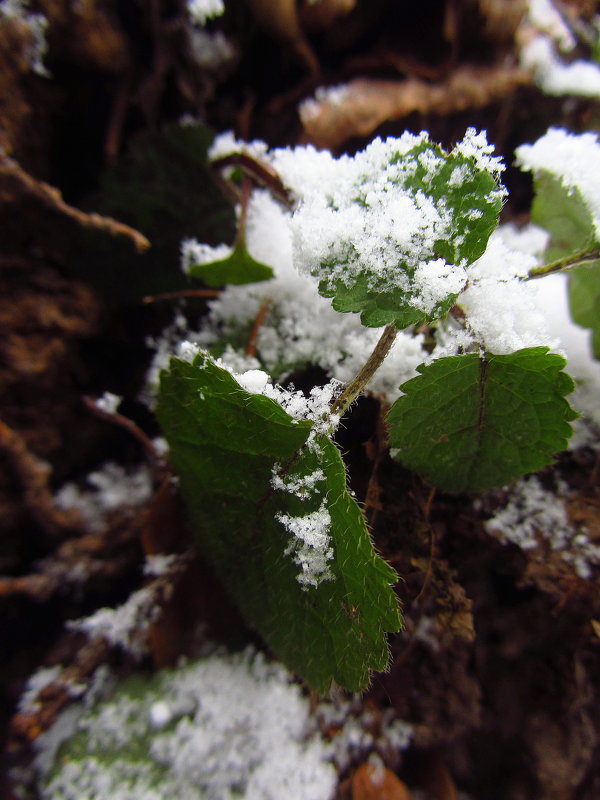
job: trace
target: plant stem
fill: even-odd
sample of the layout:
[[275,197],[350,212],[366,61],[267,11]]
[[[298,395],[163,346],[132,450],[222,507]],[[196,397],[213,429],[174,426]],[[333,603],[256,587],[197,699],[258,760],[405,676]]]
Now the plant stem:
[[373,351],[364,365],[358,373],[345,387],[341,394],[336,398],[331,407],[331,413],[342,415],[357,398],[374,375],[388,353],[398,333],[398,329],[394,323],[390,323],[385,328]]
[[596,247],[585,249],[542,266],[536,267],[530,270],[525,280],[530,280],[539,278],[551,274],[566,271],[575,267],[592,263],[600,258],[600,250]]

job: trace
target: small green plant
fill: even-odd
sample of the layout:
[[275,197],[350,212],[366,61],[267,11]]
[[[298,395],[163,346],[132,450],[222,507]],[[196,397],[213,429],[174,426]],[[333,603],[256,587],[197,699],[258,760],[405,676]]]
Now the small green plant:
[[[186,243],[183,256],[190,273],[212,286],[238,284],[222,294],[220,337],[196,337],[205,349],[188,342],[161,375],[157,415],[167,439],[197,540],[248,620],[256,628],[277,656],[318,692],[325,693],[333,682],[356,692],[367,687],[371,670],[385,670],[388,658],[386,633],[401,629],[401,614],[392,587],[398,577],[374,550],[361,508],[346,485],[346,471],[334,437],[340,418],[375,379],[395,341],[418,341],[415,369],[387,376],[388,385],[401,385],[387,417],[392,456],[439,489],[451,492],[479,491],[505,484],[545,466],[567,445],[575,413],[566,398],[575,389],[562,356],[553,352],[535,326],[526,302],[520,318],[516,305],[534,277],[572,269],[570,296],[575,321],[592,329],[598,354],[599,230],[586,186],[522,147],[518,154],[523,166],[536,172],[535,220],[550,232],[549,263],[541,268],[531,256],[510,252],[494,235],[506,191],[500,181],[502,165],[483,135],[469,129],[463,141],[448,153],[423,134],[374,142],[350,159],[306,148],[273,151],[220,142],[214,152],[215,168],[229,170],[233,187],[240,184],[240,229],[233,250]],[[246,248],[246,224],[259,225],[262,214],[267,238],[279,243],[270,259],[276,273],[288,247],[296,267],[330,302],[339,325],[340,352],[316,359],[303,345],[302,288],[292,289],[297,310],[290,315],[267,266]],[[348,314],[360,316],[366,338],[374,327],[384,330],[353,378],[314,388],[308,396],[271,382],[307,362],[351,365],[360,332],[346,324]],[[226,311],[228,300],[253,307],[267,327],[262,343],[241,354],[238,346],[249,334],[243,315]],[[310,323],[319,339],[319,325],[337,324],[322,304]],[[248,174],[277,193],[278,205],[260,188],[250,189]],[[285,331],[286,348],[275,345],[276,331]],[[596,161],[600,164],[600,148],[594,139]]]

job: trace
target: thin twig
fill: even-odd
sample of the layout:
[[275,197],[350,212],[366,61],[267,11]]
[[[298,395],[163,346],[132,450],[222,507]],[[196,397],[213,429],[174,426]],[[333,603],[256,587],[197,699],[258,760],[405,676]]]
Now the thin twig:
[[268,297],[263,300],[255,319],[247,342],[245,352],[246,356],[255,357],[257,350],[257,340],[260,329],[264,322],[272,302],[272,297]]
[[223,169],[230,167],[238,167],[256,183],[270,190],[277,199],[289,206],[292,206],[292,198],[290,193],[284,185],[279,176],[271,166],[245,153],[232,153],[211,162],[211,167],[218,176]]
[[46,205],[76,221],[83,226],[105,231],[113,235],[123,235],[130,239],[139,253],[145,252],[150,246],[149,240],[140,232],[131,227],[112,218],[95,213],[86,213],[66,203],[63,199],[59,190],[42,181],[37,180],[23,170],[17,162],[5,156],[0,156],[0,176],[7,176],[17,181],[22,190],[34,195]]
[[215,298],[219,296],[222,290],[212,289],[186,289],[184,290],[174,291],[157,294],[144,297],[142,302],[145,304],[149,304],[157,302],[180,299],[191,298]]
[[80,527],[80,520],[75,513],[63,511],[56,506],[52,493],[48,485],[48,481],[50,474],[50,467],[44,462],[37,458],[28,448],[24,439],[10,427],[0,420],[0,449],[6,453],[21,486],[26,506],[43,529],[52,536],[63,535]]
[[140,442],[144,448],[148,456],[155,466],[162,470],[164,465],[162,459],[150,437],[131,419],[117,412],[107,411],[99,407],[95,400],[85,395],[83,398],[84,403],[89,410],[100,418],[117,425],[124,429]]

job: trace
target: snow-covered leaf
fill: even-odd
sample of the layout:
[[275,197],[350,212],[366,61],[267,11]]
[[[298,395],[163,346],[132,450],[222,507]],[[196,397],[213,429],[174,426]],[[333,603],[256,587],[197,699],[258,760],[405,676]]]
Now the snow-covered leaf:
[[422,374],[400,387],[405,394],[395,402],[388,416],[390,426],[390,446],[398,450],[398,457],[408,468],[413,469],[439,488],[448,491],[478,491],[507,484],[525,473],[536,471],[550,463],[553,455],[565,448],[571,433],[569,422],[576,416],[565,398],[574,388],[573,381],[563,370],[566,360],[542,347],[524,349],[508,355],[471,354],[442,358],[418,369]]
[[312,421],[294,419],[274,399],[246,391],[230,373],[201,354],[192,364],[173,358],[169,371],[162,374],[158,417],[167,438],[199,546],[209,558],[250,624],[254,625],[277,656],[319,692],[327,692],[332,681],[355,692],[367,687],[370,669],[385,670],[389,656],[384,632],[400,629],[400,613],[391,585],[397,580],[394,572],[374,551],[360,509],[347,490],[345,469],[338,450],[325,432],[317,432]]
[[321,185],[295,188],[300,200],[292,219],[296,255],[299,267],[319,279],[319,293],[331,298],[335,310],[358,312],[364,325],[376,327],[393,322],[400,328],[426,320],[434,320],[448,312],[467,283],[466,266],[483,254],[488,238],[496,226],[504,192],[497,181],[500,167],[483,135],[470,131],[451,153],[447,153],[423,134],[374,142],[352,159],[345,157],[330,164]]

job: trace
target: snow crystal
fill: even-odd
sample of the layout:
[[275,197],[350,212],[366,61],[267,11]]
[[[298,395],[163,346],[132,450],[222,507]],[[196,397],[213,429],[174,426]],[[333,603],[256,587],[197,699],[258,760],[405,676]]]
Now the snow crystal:
[[[79,735],[86,737],[84,754],[64,759],[44,781],[41,797],[56,800],[79,800],[83,797],[110,797],[116,800],[164,800],[165,796],[185,800],[280,800],[331,800],[337,781],[336,772],[329,762],[329,746],[319,737],[307,700],[280,665],[268,663],[263,656],[250,650],[236,655],[215,654],[175,670],[161,672],[141,694],[133,687],[85,714],[78,722]],[[138,752],[148,755],[141,761]]]
[[324,502],[319,509],[315,511],[302,516],[293,516],[286,514],[277,514],[276,519],[292,534],[292,538],[285,551],[285,555],[292,555],[294,562],[300,567],[301,571],[296,577],[302,587],[318,586],[321,582],[334,579],[329,564],[334,554],[329,533],[331,525],[331,517]]
[[316,484],[325,480],[325,476],[322,470],[318,469],[313,472],[306,475],[295,476],[282,478],[275,467],[272,478],[272,486],[277,490],[284,491],[290,494],[294,494],[301,499],[305,499],[311,496]]
[[472,158],[477,168],[483,171],[487,171],[498,179],[505,168],[501,157],[493,156],[494,145],[489,143],[488,144],[486,131],[478,131],[474,128],[469,126],[462,141],[458,143],[452,152],[455,154],[459,154],[466,158]]
[[82,517],[90,530],[99,531],[105,527],[111,515],[118,511],[122,511],[139,507],[148,501],[152,495],[153,484],[151,471],[147,465],[141,465],[128,472],[125,468],[112,462],[107,462],[98,470],[90,473],[86,478],[86,482],[90,488],[81,488],[78,484],[70,483],[63,485],[55,495],[55,501],[58,507],[64,510],[75,509]]
[[578,189],[591,212],[596,230],[600,237],[600,143],[596,133],[575,134],[559,128],[550,128],[546,134],[532,144],[524,144],[516,149],[517,162],[522,169],[528,171],[547,171],[557,177],[567,189]]
[[188,12],[193,23],[203,26],[208,19],[223,15],[225,8],[223,0],[187,0]]
[[545,543],[552,551],[558,551],[563,559],[572,565],[577,575],[582,578],[591,578],[592,568],[600,565],[600,546],[590,542],[584,530],[579,530],[570,522],[562,496],[565,487],[557,486],[554,491],[546,490],[537,477],[531,476],[516,483],[513,487],[507,504],[485,523],[485,529],[506,542],[512,542],[524,550],[533,550]]
[[124,604],[114,609],[110,608],[102,608],[88,617],[68,622],[68,628],[83,632],[91,639],[104,638],[112,645],[121,647],[136,657],[142,657],[148,648],[145,635],[159,612],[155,604],[154,593],[150,588],[143,588],[131,594]]

